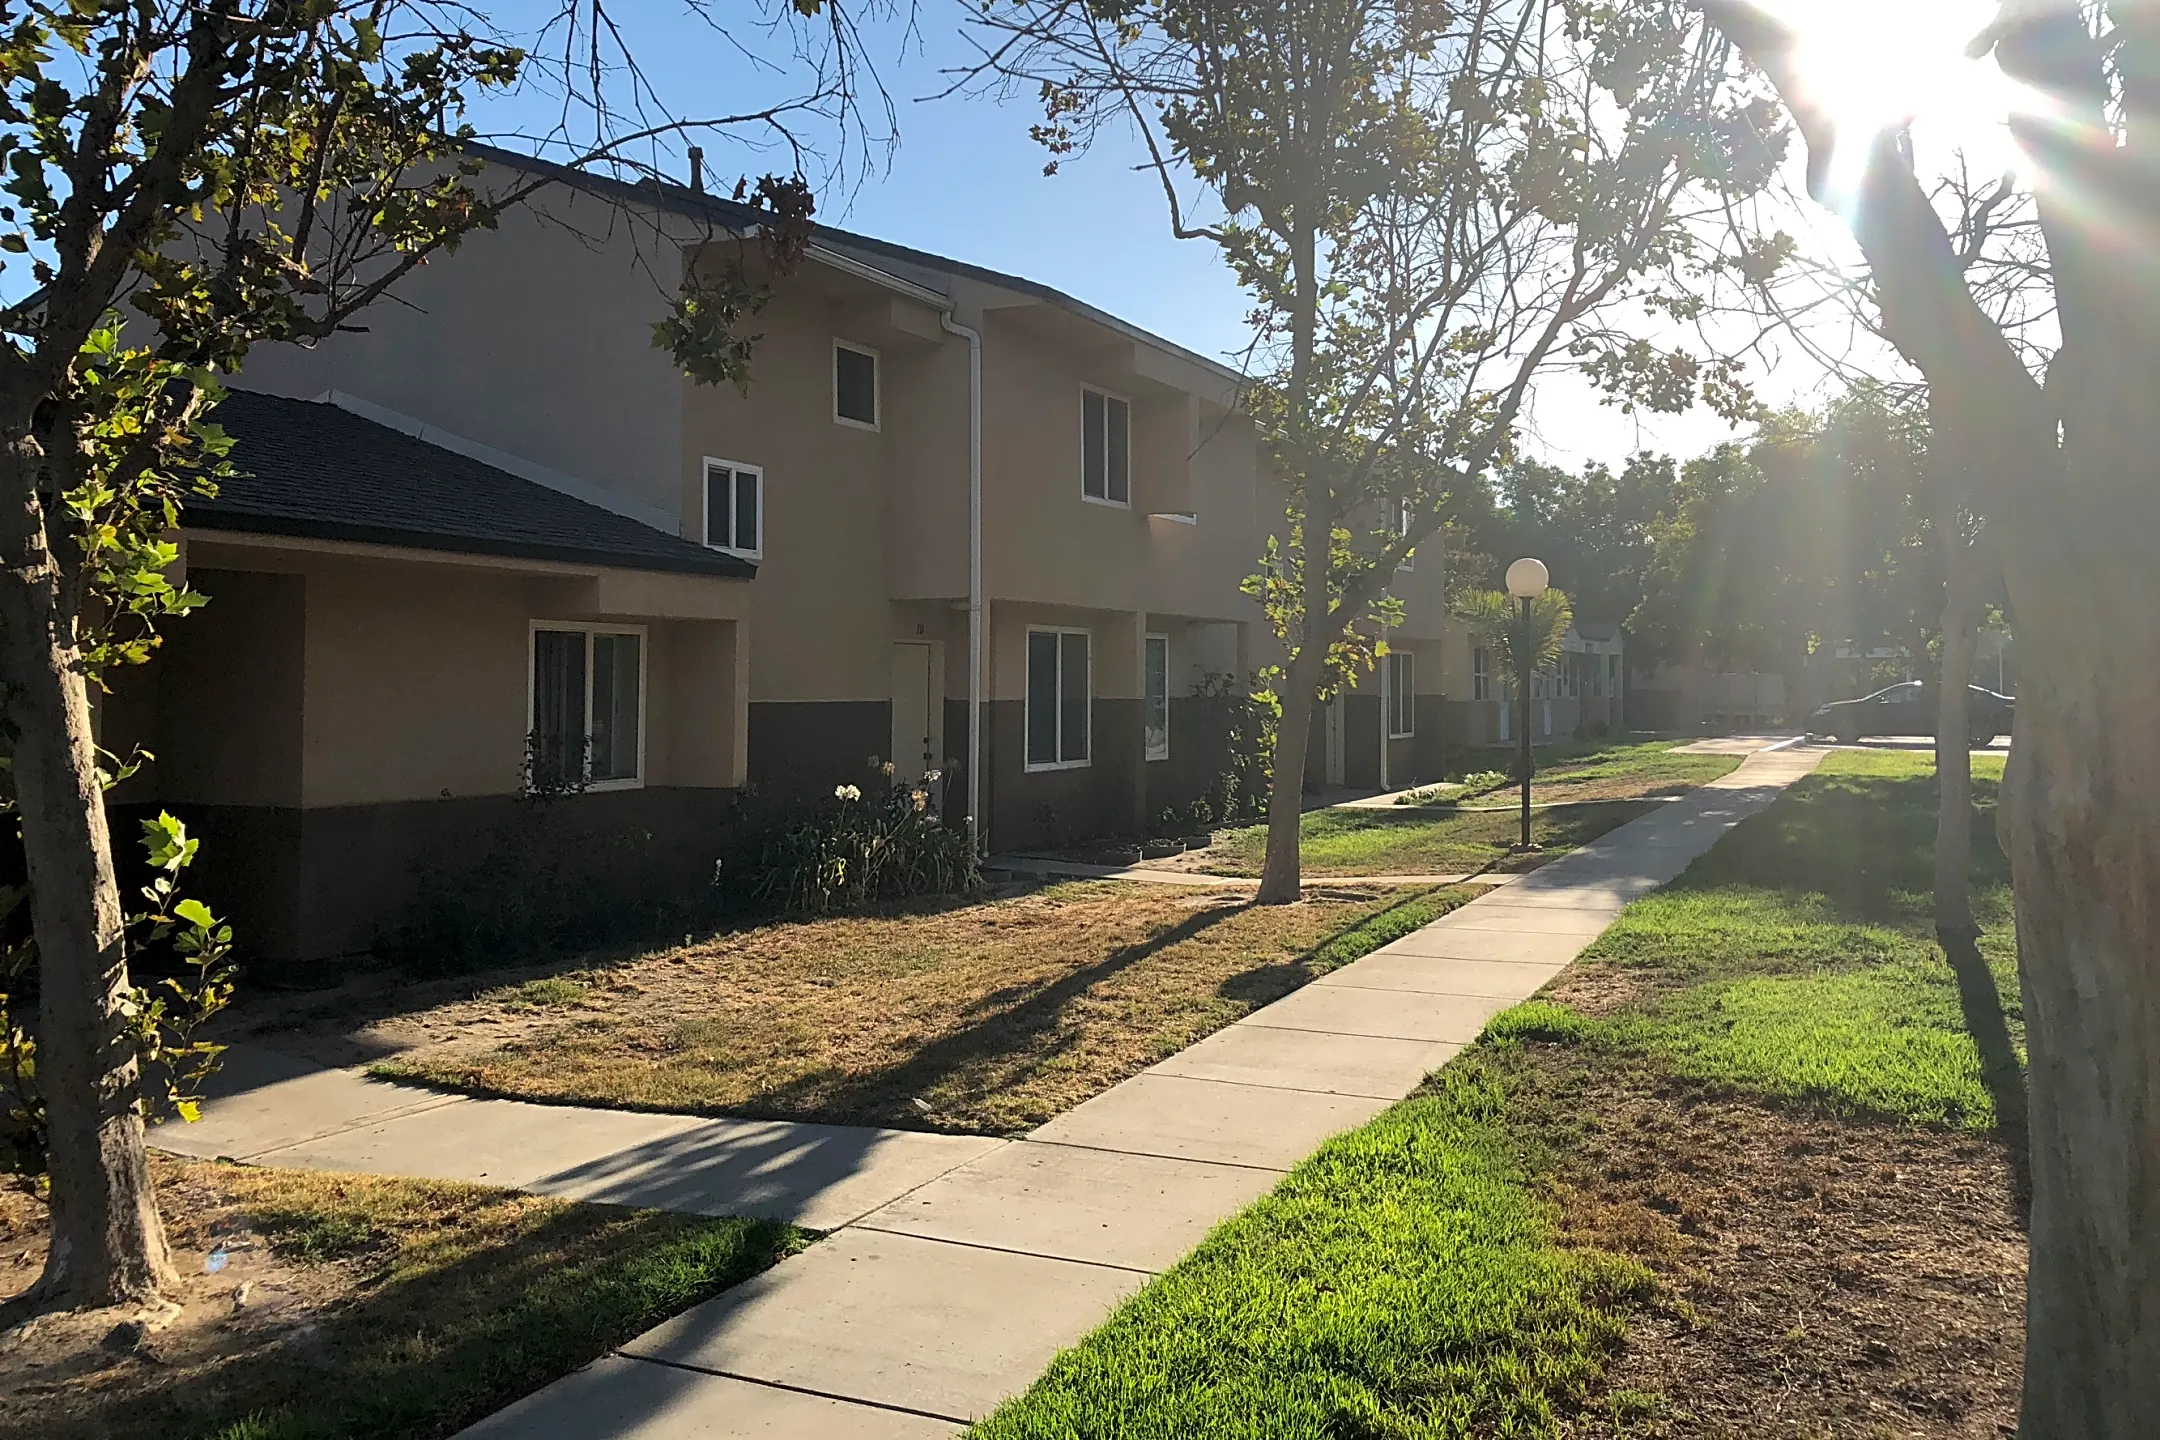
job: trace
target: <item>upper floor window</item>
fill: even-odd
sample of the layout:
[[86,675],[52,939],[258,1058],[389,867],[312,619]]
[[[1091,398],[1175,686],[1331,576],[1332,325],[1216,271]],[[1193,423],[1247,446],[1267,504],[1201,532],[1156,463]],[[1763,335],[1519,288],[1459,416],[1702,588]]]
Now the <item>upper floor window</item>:
[[[1413,503],[1406,498],[1396,501],[1396,533],[1398,537],[1407,537],[1411,532],[1413,520]],[[1410,571],[1415,569],[1415,554],[1414,550],[1405,554],[1398,566],[1398,571]]]
[[876,430],[880,424],[879,357],[876,351],[846,342],[834,341],[834,414],[838,423]]
[[702,528],[703,544],[754,560],[762,556],[762,468],[709,458],[705,462]]
[[1025,724],[1026,736],[1025,769],[1075,768],[1089,764],[1091,677],[1089,631],[1072,629],[1030,629],[1027,634]]
[[1150,761],[1167,760],[1170,753],[1169,698],[1169,640],[1167,635],[1150,634],[1145,637],[1144,698],[1143,714],[1145,758]]
[[544,622],[533,625],[529,677],[528,785],[535,789],[628,787],[642,782],[644,687],[644,635],[642,629],[597,627],[572,623]]
[[1409,737],[1415,734],[1415,697],[1413,655],[1405,651],[1391,651],[1385,658],[1388,713],[1388,733],[1391,738]]
[[1491,699],[1490,652],[1488,648],[1480,646],[1473,649],[1472,660],[1472,699],[1479,701]]
[[1094,390],[1083,390],[1083,494],[1086,499],[1123,506],[1130,505],[1130,412],[1127,400]]

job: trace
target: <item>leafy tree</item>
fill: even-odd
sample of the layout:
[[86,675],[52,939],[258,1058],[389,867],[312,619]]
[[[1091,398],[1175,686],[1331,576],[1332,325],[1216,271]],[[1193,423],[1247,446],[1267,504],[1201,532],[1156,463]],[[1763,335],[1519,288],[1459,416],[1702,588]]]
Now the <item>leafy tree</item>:
[[[212,493],[230,446],[209,417],[225,375],[260,341],[321,342],[410,273],[547,182],[543,178],[485,190],[479,164],[460,152],[467,100],[513,82],[528,65],[523,51],[474,31],[462,6],[375,0],[36,0],[9,8],[0,35],[0,251],[12,297],[0,311],[0,694],[31,892],[41,1008],[37,1079],[48,1119],[51,1246],[37,1295],[52,1302],[108,1303],[152,1292],[173,1273],[146,1168],[139,1046],[90,699],[112,667],[147,658],[159,623],[183,615],[202,598],[172,583],[173,530],[190,495]],[[724,272],[701,277],[684,304],[755,309],[757,286]],[[676,121],[623,130],[597,94],[585,95],[608,144],[678,131]],[[607,19],[589,0],[566,0],[556,20],[605,34]],[[791,102],[740,120],[786,131]],[[707,325],[699,342],[724,352],[728,327]],[[834,95],[822,78],[812,85],[811,111]]]
[[1652,556],[1629,628],[1636,659],[1805,675],[1833,646],[1897,644],[1922,657],[1941,609],[1939,555],[1931,548],[1923,482],[1927,435],[1923,419],[1877,387],[1860,387],[1816,415],[1788,412],[1768,417],[1753,444],[1727,444],[1681,467],[1674,508],[1652,525]]
[[1849,135],[1811,98],[1794,35],[1752,4],[1704,0],[1712,20],[1757,62],[1788,105],[1808,144],[1811,189],[1826,195],[1833,158],[1849,153],[1857,182],[1842,208],[1871,273],[1883,332],[1926,379],[1936,463],[1955,468],[1986,525],[2021,641],[2021,692],[2001,822],[2012,864],[2028,1055],[2032,1195],[2022,1435],[2124,1440],[2160,1433],[2160,1228],[2145,1222],[2160,1160],[2160,1052],[2150,1018],[2160,1011],[2160,768],[2146,718],[2160,712],[2160,577],[2149,548],[2160,527],[2160,412],[2149,395],[2160,348],[2160,293],[2150,258],[2160,251],[2160,188],[2153,183],[2160,34],[2151,5],[2124,0],[2037,0],[2005,7],[1967,53],[1992,57],[2025,94],[2009,125],[2028,161],[2060,345],[2037,367],[1984,305],[1897,129]]
[[1673,459],[1644,452],[1629,458],[1618,474],[1594,461],[1575,473],[1530,459],[1516,459],[1497,471],[1498,501],[1473,528],[1475,549],[1497,557],[1535,556],[1546,563],[1554,583],[1571,594],[1582,617],[1623,623],[1640,604],[1645,573],[1654,555],[1654,526],[1678,504],[1678,476]]
[[1513,455],[1523,398],[1541,368],[1572,363],[1628,402],[1679,410],[1700,397],[1736,415],[1750,408],[1733,363],[1657,347],[1626,332],[1628,315],[1697,313],[1686,272],[1696,217],[1765,185],[1783,153],[1766,108],[1749,109],[1726,92],[1722,47],[1681,4],[1585,5],[1556,0],[1473,0],[1457,7],[1402,0],[1020,0],[983,9],[986,58],[979,73],[1037,84],[1046,108],[1038,133],[1059,163],[1110,124],[1137,128],[1161,180],[1175,234],[1215,243],[1255,301],[1252,411],[1287,494],[1287,517],[1252,586],[1287,650],[1261,898],[1278,902],[1298,896],[1301,764],[1317,707],[1380,652],[1376,636],[1398,613],[1387,592],[1398,565],[1456,514],[1462,493]]

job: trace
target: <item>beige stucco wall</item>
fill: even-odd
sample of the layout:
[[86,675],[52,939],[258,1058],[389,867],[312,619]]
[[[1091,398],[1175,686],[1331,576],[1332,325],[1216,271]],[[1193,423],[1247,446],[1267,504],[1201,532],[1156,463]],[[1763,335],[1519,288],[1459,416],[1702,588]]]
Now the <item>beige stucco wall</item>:
[[[230,805],[330,806],[513,794],[522,784],[532,621],[621,623],[646,632],[645,785],[722,786],[741,783],[746,741],[740,702],[746,641],[742,621],[707,617],[741,607],[744,582],[683,576],[605,577],[350,554],[332,548],[285,548],[196,537],[189,543],[190,574],[211,600],[201,614],[173,626],[172,650],[152,678],[160,685],[158,798]],[[595,600],[673,602],[673,615],[605,608]],[[202,684],[209,675],[230,675],[231,684]]]
[[[925,623],[910,604],[960,601],[967,594],[968,346],[940,328],[938,306],[813,260],[784,282],[761,315],[749,394],[687,382],[651,343],[650,328],[681,274],[680,223],[560,189],[402,281],[399,300],[371,311],[368,328],[313,348],[259,347],[239,384],[303,398],[333,391],[557,473],[625,510],[694,537],[701,531],[703,462],[710,455],[764,470],[764,547],[748,607],[747,682],[755,702],[883,701],[890,695],[891,644]],[[1260,481],[1251,423],[1231,409],[1223,377],[1111,327],[985,281],[953,276],[951,307],[982,333],[985,583],[990,600],[1260,624],[1259,610],[1238,591],[1280,515],[1280,498]],[[1134,502],[1129,509],[1087,503],[1080,493],[1082,385],[1125,396],[1133,403]],[[310,795],[413,788],[424,771],[457,792],[494,783],[501,759],[457,746],[412,770],[324,756]],[[831,347],[837,337],[880,354],[881,427],[873,433],[834,420]],[[342,610],[309,624],[353,652],[356,671],[382,672],[364,622]],[[473,593],[475,633],[502,626],[514,605]],[[947,645],[948,696],[965,694],[965,643]],[[1195,524],[1150,517],[1150,507],[1191,510]],[[356,716],[388,696],[349,696]]]
[[[650,513],[674,514],[682,437],[680,389],[671,360],[651,344],[651,329],[678,285],[679,248],[655,235],[652,223],[593,196],[558,187],[505,214],[497,230],[474,232],[452,255],[439,257],[400,280],[393,300],[370,307],[364,330],[338,334],[317,347],[258,345],[237,382],[242,388],[307,398],[335,389],[617,494]],[[508,185],[510,172],[491,167],[481,183]]]
[[[756,701],[841,701],[889,699],[892,618],[884,524],[890,437],[835,421],[832,389],[833,344],[850,316],[830,299],[800,286],[783,291],[760,317],[750,394],[676,380],[686,417],[677,501],[687,533],[702,536],[704,460],[709,457],[763,468],[762,553],[752,591],[751,693]],[[913,356],[879,344],[881,378],[906,369]],[[896,405],[888,383],[881,407],[889,413]]]
[[146,794],[123,793],[117,798],[259,806],[295,806],[301,803],[303,744],[301,718],[305,679],[302,659],[306,617],[305,582],[298,576],[214,569],[198,563],[190,568],[190,584],[211,596],[211,603],[182,620],[164,623],[161,650],[144,673],[124,673],[115,680],[127,714],[155,714],[154,729],[135,737],[108,732],[102,742],[117,752],[138,741],[158,757],[144,777]]

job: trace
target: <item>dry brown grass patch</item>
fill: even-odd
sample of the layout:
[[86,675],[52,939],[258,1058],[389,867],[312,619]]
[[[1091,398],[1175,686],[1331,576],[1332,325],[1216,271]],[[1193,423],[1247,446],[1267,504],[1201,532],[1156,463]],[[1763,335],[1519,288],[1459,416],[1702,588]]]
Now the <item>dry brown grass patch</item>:
[[941,911],[776,924],[599,967],[533,977],[372,1022],[351,1038],[394,1059],[391,1073],[498,1094],[609,1106],[1000,1133],[1034,1126],[1349,958],[1314,955],[1331,940],[1390,909],[1412,903],[1435,915],[1467,895],[1336,886],[1295,907],[1252,907],[1240,893],[1084,881]]

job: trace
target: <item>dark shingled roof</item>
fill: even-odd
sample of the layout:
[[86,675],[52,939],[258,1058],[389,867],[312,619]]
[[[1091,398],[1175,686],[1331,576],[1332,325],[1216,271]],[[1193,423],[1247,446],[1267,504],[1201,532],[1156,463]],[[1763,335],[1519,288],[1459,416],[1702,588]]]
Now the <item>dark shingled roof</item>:
[[221,483],[216,499],[193,499],[185,505],[183,523],[191,528],[250,532],[611,567],[752,578],[756,566],[325,403],[234,391],[210,415],[235,441],[232,459],[240,474]]

